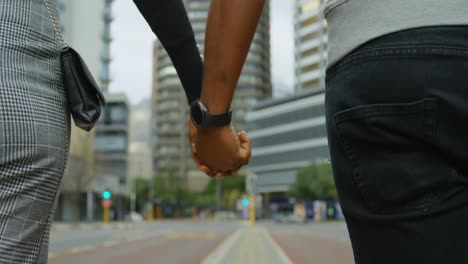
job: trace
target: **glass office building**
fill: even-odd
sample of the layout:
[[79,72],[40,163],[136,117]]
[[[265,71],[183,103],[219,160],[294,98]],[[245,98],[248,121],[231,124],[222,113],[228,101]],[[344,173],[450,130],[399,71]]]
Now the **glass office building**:
[[303,91],[289,97],[264,101],[254,106],[247,116],[249,127],[249,136],[251,140],[253,151],[251,161],[248,168],[255,176],[255,193],[262,193],[286,192],[295,180],[297,171],[314,161],[329,159],[329,155],[326,131],[325,118],[324,95],[323,88]]

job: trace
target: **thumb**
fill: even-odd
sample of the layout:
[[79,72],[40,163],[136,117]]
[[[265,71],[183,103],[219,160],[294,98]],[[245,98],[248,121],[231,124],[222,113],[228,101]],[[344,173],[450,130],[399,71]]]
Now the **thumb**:
[[244,131],[243,131],[239,133],[238,136],[240,143],[240,150],[242,159],[244,159],[244,162],[247,164],[250,159],[252,153],[251,152],[251,143],[249,138],[248,137],[246,132]]

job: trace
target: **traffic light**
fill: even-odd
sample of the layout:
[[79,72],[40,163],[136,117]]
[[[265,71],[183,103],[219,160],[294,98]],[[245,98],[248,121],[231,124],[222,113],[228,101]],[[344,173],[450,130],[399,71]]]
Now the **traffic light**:
[[249,206],[249,199],[247,198],[243,198],[242,201],[242,205],[245,207]]
[[110,191],[106,189],[107,190],[104,190],[102,194],[102,198],[107,200],[110,199],[111,199],[111,193]]

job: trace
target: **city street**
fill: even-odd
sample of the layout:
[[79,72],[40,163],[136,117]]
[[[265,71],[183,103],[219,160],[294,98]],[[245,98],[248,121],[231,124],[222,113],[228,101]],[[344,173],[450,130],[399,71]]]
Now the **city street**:
[[217,263],[233,263],[252,264],[263,263],[267,264],[274,263],[350,264],[354,263],[345,225],[340,223],[277,224],[268,222],[257,223],[253,229],[245,222],[207,222],[184,220],[186,221],[165,221],[152,223],[126,224],[115,224],[105,227],[100,225],[92,226],[82,226],[78,228],[55,227],[51,235],[50,252],[50,264],[96,263],[103,264],[110,263],[117,264],[132,263],[136,264],[155,263],[204,263],[208,264]]
[[292,263],[300,264],[353,264],[354,262],[346,226],[344,224],[330,223],[322,223],[320,224],[307,224],[305,229],[304,225],[268,225],[268,229],[275,242],[286,252]]

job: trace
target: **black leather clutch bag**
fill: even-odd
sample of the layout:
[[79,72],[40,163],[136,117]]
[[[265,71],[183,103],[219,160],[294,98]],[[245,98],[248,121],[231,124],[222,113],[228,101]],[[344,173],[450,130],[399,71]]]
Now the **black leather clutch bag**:
[[62,48],[60,56],[61,62],[62,79],[68,102],[70,114],[72,115],[75,125],[80,128],[86,131],[90,131],[95,126],[101,115],[101,110],[106,104],[105,98],[81,56],[72,48],[65,44],[58,26],[56,17],[48,1],[44,0],[55,29],[56,34]]
[[101,113],[101,108],[106,105],[105,97],[99,88],[85,63],[79,54],[75,50],[70,47],[64,47],[61,53],[62,73],[63,84],[67,95],[69,110],[73,118],[75,125],[84,130],[89,131],[93,128],[100,117]]

